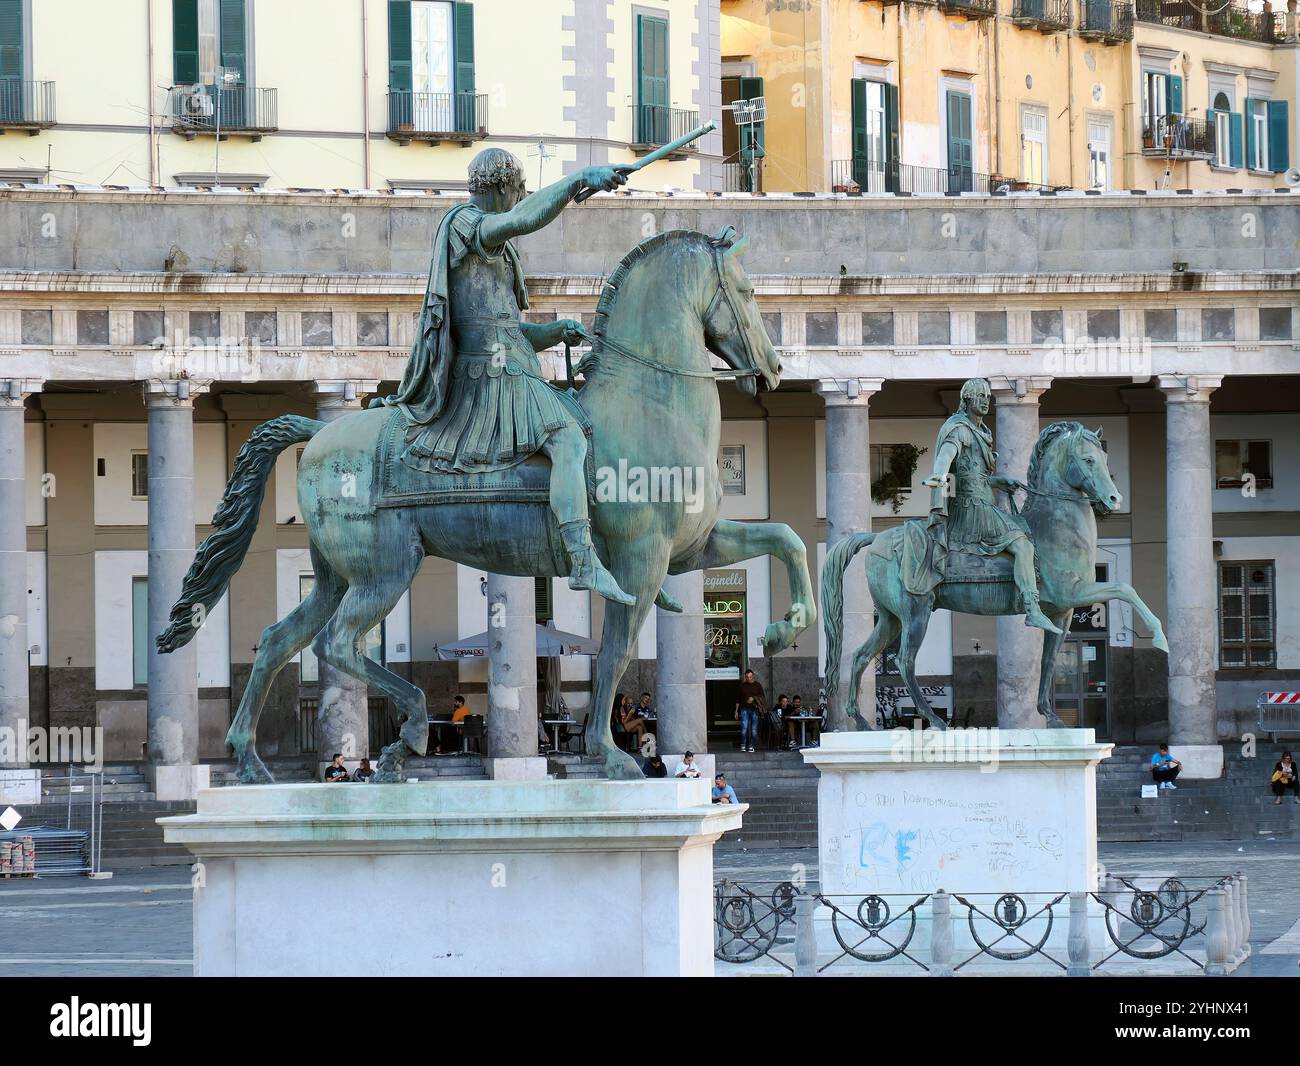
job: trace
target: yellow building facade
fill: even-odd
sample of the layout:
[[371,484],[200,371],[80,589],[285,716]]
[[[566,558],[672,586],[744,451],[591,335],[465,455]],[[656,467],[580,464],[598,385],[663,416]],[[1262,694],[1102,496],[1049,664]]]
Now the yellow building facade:
[[1140,0],[1139,4],[1106,0],[722,0],[723,101],[738,94],[726,88],[727,79],[750,81],[744,95],[763,93],[766,112],[755,164],[742,134],[724,140],[724,161],[732,188],[772,191],[952,192],[1056,188],[1090,189],[1270,187],[1283,184],[1292,161],[1296,125],[1296,15],[1262,10],[1207,19],[1187,0]]
[[[450,189],[463,186],[468,160],[486,144],[505,146],[523,160],[531,188],[589,164],[634,161],[653,147],[720,114],[717,5],[690,0],[475,0],[466,3],[429,0],[227,0],[0,0],[0,180],[65,184],[157,186],[228,184],[265,188]],[[683,154],[648,171],[641,188],[713,188],[722,138],[714,133]]]

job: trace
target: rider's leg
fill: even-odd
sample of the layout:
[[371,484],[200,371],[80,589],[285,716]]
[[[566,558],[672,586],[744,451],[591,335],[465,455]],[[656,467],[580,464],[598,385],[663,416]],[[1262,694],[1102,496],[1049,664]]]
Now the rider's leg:
[[1034,564],[1034,550],[1032,544],[1025,538],[1018,538],[1009,546],[1014,562],[1014,575],[1025,609],[1025,626],[1040,628],[1052,634],[1058,634],[1062,631],[1043,613],[1040,607]]
[[569,584],[571,588],[595,591],[607,599],[627,605],[635,604],[635,599],[624,592],[600,560],[593,546],[587,501],[584,465],[586,454],[586,438],[577,425],[571,424],[552,434],[542,447],[552,463],[550,483],[550,506],[559,525],[564,545],[572,564]]

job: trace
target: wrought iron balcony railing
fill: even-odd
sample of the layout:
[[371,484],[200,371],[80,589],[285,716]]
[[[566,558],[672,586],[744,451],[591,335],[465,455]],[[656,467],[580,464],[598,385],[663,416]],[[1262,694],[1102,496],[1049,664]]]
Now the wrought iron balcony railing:
[[964,15],[969,18],[990,18],[996,16],[996,0],[938,0],[940,8],[948,13]]
[[190,137],[200,134],[224,135],[228,133],[252,134],[254,139],[260,139],[260,135],[277,130],[277,90],[272,88],[258,88],[239,83],[230,85],[200,84],[178,85],[169,90],[168,111],[174,130]]
[[465,143],[485,138],[488,132],[488,94],[390,91],[388,95],[388,136],[402,144],[417,140],[433,142],[450,141]]
[[1068,30],[1071,23],[1070,0],[1014,0],[1012,12],[1012,21],[1018,25],[1037,30],[1044,33],[1054,33]]
[[55,124],[55,83],[51,81],[28,81],[11,77],[0,77],[0,128],[28,129],[32,133]]
[[1054,192],[1059,187],[1043,185],[980,173],[964,167],[937,168],[900,164],[883,164],[868,160],[837,160],[832,162],[832,191],[859,194],[954,194],[969,192],[997,195],[1013,192]]
[[1211,159],[1216,155],[1215,125],[1202,120],[1187,119],[1176,115],[1158,116],[1154,123],[1144,123],[1142,147],[1144,155],[1157,157],[1177,159]]
[[730,192],[757,192],[759,162],[748,164],[734,161],[722,163],[723,179],[723,191]]
[[1264,42],[1283,41],[1287,34],[1286,13],[1251,11],[1244,2],[1231,3],[1212,12],[1189,0],[1137,0],[1136,19],[1141,22],[1214,34],[1227,37]]
[[1133,36],[1134,10],[1132,3],[1115,0],[1080,0],[1079,9],[1080,16],[1078,30],[1081,37],[1106,43],[1116,43],[1131,40]]
[[[684,136],[698,125],[698,112],[657,105],[640,104],[632,106],[632,150],[637,151],[649,151]],[[698,152],[697,141],[680,150],[684,153]]]

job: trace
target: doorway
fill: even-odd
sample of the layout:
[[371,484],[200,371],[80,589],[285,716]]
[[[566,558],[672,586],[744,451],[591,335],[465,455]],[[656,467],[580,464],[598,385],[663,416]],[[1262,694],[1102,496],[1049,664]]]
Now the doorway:
[[[1053,696],[1053,708],[1067,727],[1095,729],[1099,739],[1111,736],[1108,672],[1108,603],[1079,607],[1074,610],[1069,629],[1057,657]],[[1107,581],[1108,565],[1096,565],[1096,581]]]

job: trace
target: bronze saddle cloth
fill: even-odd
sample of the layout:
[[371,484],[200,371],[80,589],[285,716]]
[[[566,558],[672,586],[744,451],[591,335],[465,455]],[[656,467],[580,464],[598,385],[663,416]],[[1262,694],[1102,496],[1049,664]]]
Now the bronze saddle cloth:
[[[926,522],[914,519],[904,523],[899,537],[888,550],[897,556],[903,568],[903,580],[908,592],[923,595],[939,585],[966,584],[1001,584],[1014,583],[1014,561],[1007,552],[991,556],[979,552],[956,549],[937,544],[928,531]],[[909,554],[915,569],[908,570]]]
[[[374,508],[410,507],[457,503],[548,503],[551,466],[545,455],[537,453],[511,467],[486,473],[451,473],[429,472],[409,466],[402,460],[408,428],[404,412],[394,407],[379,437],[374,482],[377,488]],[[571,392],[557,390],[557,394],[583,431],[587,441],[585,476],[589,504],[595,502],[595,465],[591,443],[592,427],[588,416]]]

